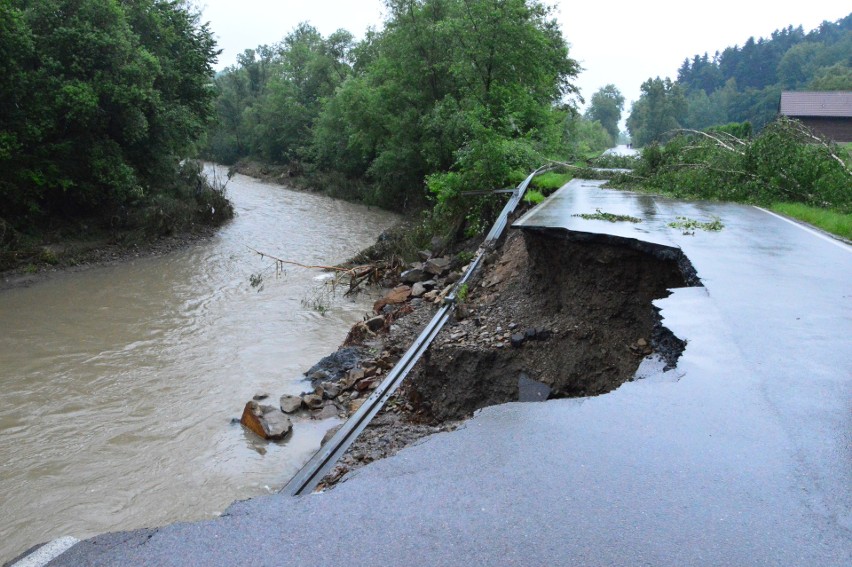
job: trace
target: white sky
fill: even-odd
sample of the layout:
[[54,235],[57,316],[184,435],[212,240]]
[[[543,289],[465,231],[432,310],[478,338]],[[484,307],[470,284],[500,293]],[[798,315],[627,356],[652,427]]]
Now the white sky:
[[[773,31],[791,24],[802,25],[808,32],[825,20],[835,21],[849,14],[852,8],[848,0],[811,0],[804,2],[729,0],[712,0],[699,3],[652,0],[549,0],[556,5],[564,36],[571,45],[571,56],[580,61],[585,70],[576,81],[587,101],[596,90],[609,83],[615,84],[626,98],[625,116],[632,102],[639,98],[640,84],[650,77],[658,76],[676,78],[677,70],[685,58],[707,51],[710,55],[729,46],[742,45],[749,36],[766,37]],[[218,69],[232,64],[244,49],[278,42],[301,21],[308,21],[325,36],[342,27],[360,38],[369,26],[380,28],[383,20],[383,1],[377,0],[196,0],[203,12],[203,20],[209,21],[222,50]]]

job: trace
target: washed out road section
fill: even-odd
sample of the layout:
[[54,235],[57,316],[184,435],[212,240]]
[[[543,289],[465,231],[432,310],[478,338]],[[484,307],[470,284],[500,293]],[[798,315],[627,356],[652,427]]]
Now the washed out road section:
[[[676,288],[669,297],[656,301],[665,325],[688,344],[675,369],[648,373],[606,395],[535,403],[512,403],[484,408],[455,432],[442,433],[364,468],[329,492],[295,499],[275,494],[232,505],[222,518],[141,532],[111,534],[80,542],[51,564],[250,565],[286,562],[302,565],[641,565],[800,565],[845,566],[852,563],[852,460],[848,449],[852,422],[848,409],[852,384],[852,251],[844,244],[829,242],[755,208],[736,205],[675,202],[601,189],[597,183],[575,182],[559,192],[551,204],[565,212],[530,226],[630,245],[640,239],[684,250],[705,287]],[[687,234],[666,225],[678,216],[722,219],[722,231]],[[597,209],[642,217],[641,229],[571,216]],[[558,199],[575,200],[572,207]]]

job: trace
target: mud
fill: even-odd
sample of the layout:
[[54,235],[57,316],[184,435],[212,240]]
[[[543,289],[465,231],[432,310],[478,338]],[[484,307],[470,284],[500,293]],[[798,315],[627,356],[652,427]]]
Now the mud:
[[[531,388],[541,399],[605,394],[634,378],[642,359],[648,355],[663,359],[668,367],[674,366],[686,345],[661,324],[659,314],[651,301],[667,296],[673,288],[700,284],[692,266],[679,250],[632,241],[597,238],[565,231],[541,230],[510,233],[485,260],[483,267],[470,283],[464,303],[456,307],[456,317],[448,323],[384,410],[364,432],[319,487],[328,488],[365,463],[391,455],[408,444],[434,432],[454,429],[475,411],[486,406],[518,400],[520,391]],[[382,348],[404,349],[426,322],[431,309],[420,307],[409,316],[398,320],[383,339]]]

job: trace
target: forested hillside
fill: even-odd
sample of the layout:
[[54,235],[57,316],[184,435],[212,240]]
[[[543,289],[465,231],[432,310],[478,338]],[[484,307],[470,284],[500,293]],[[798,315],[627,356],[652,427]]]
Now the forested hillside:
[[852,14],[835,22],[825,22],[816,29],[806,33],[801,27],[789,27],[773,32],[769,38],[749,39],[741,46],[729,47],[711,57],[707,53],[685,59],[675,81],[660,78],[650,79],[643,84],[640,99],[634,105],[627,124],[636,145],[644,145],[651,141],[659,140],[668,132],[677,128],[701,129],[733,122],[749,122],[757,132],[777,116],[781,90],[852,90]]
[[215,222],[228,216],[230,207],[221,194],[209,189],[192,164],[179,165],[191,152],[213,111],[212,68],[218,53],[211,33],[187,3],[162,0],[5,0],[0,3],[0,235],[0,252],[21,246],[23,241],[63,227],[101,226],[113,229],[141,227],[153,235],[181,229],[194,222]]
[[218,119],[208,135],[207,156],[228,164],[245,157],[287,166],[292,175],[352,188],[350,196],[387,207],[402,209],[423,206],[429,194],[448,204],[461,189],[485,189],[506,186],[520,172],[524,174],[550,156],[564,159],[612,144],[610,136],[599,122],[579,116],[572,102],[577,93],[572,81],[580,71],[548,7],[535,0],[387,0],[387,19],[382,30],[369,32],[361,42],[343,30],[324,37],[308,24],[302,24],[276,45],[244,51],[237,63],[216,77]]

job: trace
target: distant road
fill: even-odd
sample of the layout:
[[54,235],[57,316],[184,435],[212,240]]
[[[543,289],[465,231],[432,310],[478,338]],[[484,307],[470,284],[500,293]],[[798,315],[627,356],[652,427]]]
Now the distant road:
[[639,151],[633,148],[626,145],[620,145],[609,149],[604,152],[604,155],[608,155],[629,156],[638,155]]

